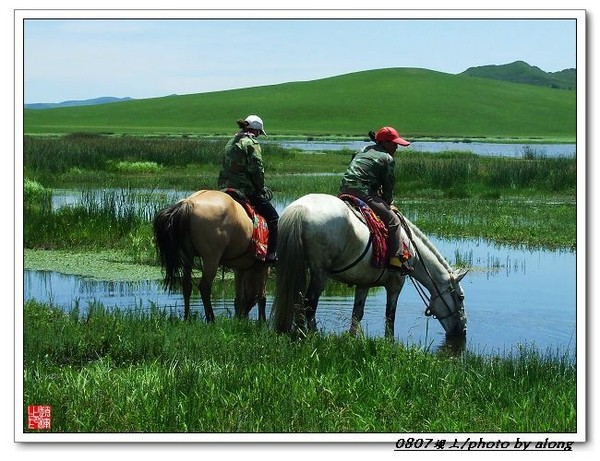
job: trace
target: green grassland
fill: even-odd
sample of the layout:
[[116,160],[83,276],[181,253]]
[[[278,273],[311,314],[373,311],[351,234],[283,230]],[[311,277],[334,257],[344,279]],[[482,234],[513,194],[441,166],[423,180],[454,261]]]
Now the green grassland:
[[230,136],[236,129],[235,120],[251,113],[258,113],[264,118],[267,132],[272,136],[365,136],[368,131],[384,125],[394,125],[408,139],[430,137],[469,138],[514,140],[524,138],[574,142],[576,134],[576,91],[555,89],[413,68],[391,68],[360,72],[312,81],[296,82],[234,90],[137,100],[100,105],[42,110],[24,110],[24,130],[26,134],[90,132],[141,134]]
[[53,408],[52,432],[186,432],[190,433],[369,432],[409,433],[414,432],[576,432],[576,366],[565,356],[540,354],[526,348],[508,358],[482,357],[468,353],[455,357],[407,346],[386,339],[354,338],[348,335],[312,334],[298,342],[257,322],[221,319],[213,325],[183,321],[157,309],[147,314],[109,311],[100,306],[93,306],[83,315],[76,310],[69,313],[30,301],[24,305],[24,402],[41,402]]
[[[407,346],[389,340],[318,334],[296,341],[256,322],[222,319],[212,326],[199,321],[185,322],[157,308],[149,313],[109,312],[100,305],[69,313],[30,301],[24,305],[23,372],[24,404],[37,402],[53,406],[53,432],[482,432],[576,432],[577,370],[571,359],[527,350],[510,357],[482,357],[467,352],[458,357]],[[29,253],[25,260],[52,268],[57,258],[74,271],[83,254],[98,274],[117,269],[143,279],[158,277],[150,221],[158,205],[135,188],[191,190],[214,187],[225,137],[235,132],[235,119],[254,111],[264,117],[271,139],[281,136],[361,136],[383,124],[396,125],[407,138],[444,137],[515,140],[520,138],[575,141],[575,92],[415,69],[385,69],[308,82],[72,108],[25,111],[23,244]],[[517,159],[485,158],[457,152],[440,155],[399,155],[396,197],[402,210],[426,233],[484,238],[526,245],[574,249],[576,245],[576,159],[555,159],[532,156]],[[266,179],[278,198],[290,199],[311,192],[335,193],[351,153],[306,154],[265,144]],[[52,188],[81,188],[84,200],[78,207],[52,210]],[[108,189],[100,202],[86,198],[86,189]]]

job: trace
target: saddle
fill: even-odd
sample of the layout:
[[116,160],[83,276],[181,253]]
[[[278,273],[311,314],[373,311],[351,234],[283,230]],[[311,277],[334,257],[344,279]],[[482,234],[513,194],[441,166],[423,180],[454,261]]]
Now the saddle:
[[[385,224],[367,203],[357,197],[350,194],[340,194],[339,197],[350,209],[368,228],[370,232],[373,245],[373,265],[377,268],[381,268],[386,267],[389,258],[387,242],[388,234],[388,230]],[[410,250],[410,244],[402,240],[402,260],[407,261],[412,257]],[[397,213],[400,218],[401,224],[407,233],[411,231],[407,228],[402,215]]]
[[244,208],[253,225],[251,243],[254,247],[256,260],[264,261],[267,254],[267,250],[269,230],[265,219],[257,213],[247,197],[239,190],[231,188],[230,188],[220,190],[229,195]]
[[388,261],[388,250],[387,246],[388,230],[385,224],[367,203],[355,196],[348,194],[340,194],[339,197],[369,229],[373,248],[372,264],[377,268],[382,268],[386,266]]

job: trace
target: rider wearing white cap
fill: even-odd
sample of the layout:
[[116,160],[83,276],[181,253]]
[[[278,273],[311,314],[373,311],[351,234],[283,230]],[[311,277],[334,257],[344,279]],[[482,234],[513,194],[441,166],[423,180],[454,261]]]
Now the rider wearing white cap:
[[254,207],[257,213],[264,217],[269,229],[269,234],[267,254],[265,259],[266,263],[274,263],[276,259],[277,236],[279,215],[271,203],[272,193],[270,189],[265,187],[264,170],[260,144],[257,139],[260,135],[266,135],[262,119],[256,115],[249,115],[246,119],[236,121],[240,129],[232,139],[226,144],[217,186],[221,189],[232,188],[241,191],[249,200]]

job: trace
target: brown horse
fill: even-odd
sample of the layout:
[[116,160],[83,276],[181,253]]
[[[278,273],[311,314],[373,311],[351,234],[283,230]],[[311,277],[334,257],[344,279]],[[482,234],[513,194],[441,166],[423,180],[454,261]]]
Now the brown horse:
[[244,208],[227,194],[219,191],[201,190],[161,211],[156,216],[153,223],[155,240],[159,259],[165,273],[164,280],[165,289],[172,291],[180,285],[184,296],[184,319],[190,319],[190,298],[192,290],[192,270],[198,267],[198,258],[200,259],[202,275],[199,284],[199,288],[207,322],[215,321],[211,300],[211,288],[220,265],[234,270],[236,296],[234,305],[236,317],[247,317],[253,306],[258,303],[259,307],[259,320],[265,320],[266,297],[265,292],[269,269],[267,264],[256,259],[254,246],[251,242],[253,225]]

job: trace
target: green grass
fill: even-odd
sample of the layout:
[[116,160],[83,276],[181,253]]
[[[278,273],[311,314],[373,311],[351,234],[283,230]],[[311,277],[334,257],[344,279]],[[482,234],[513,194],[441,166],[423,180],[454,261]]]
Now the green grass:
[[400,200],[397,207],[426,233],[443,237],[466,238],[482,238],[501,243],[532,248],[562,249],[575,250],[577,245],[577,212],[575,204],[572,200],[556,201],[542,199],[530,200],[523,198],[497,199],[477,199],[451,198],[435,200]]
[[26,405],[34,402],[53,406],[52,432],[394,432],[576,432],[576,366],[565,357],[524,349],[510,357],[482,357],[466,353],[459,358],[406,346],[387,340],[316,334],[297,342],[255,322],[219,318],[215,325],[182,321],[158,310],[142,314],[109,311],[96,305],[81,318],[77,310],[67,313],[30,301],[24,307],[24,428],[26,424]]
[[124,189],[113,191],[82,191],[82,201],[80,205],[72,207],[63,207],[58,210],[53,210],[51,204],[51,190],[45,189],[48,198],[42,208],[37,200],[42,186],[32,189],[29,184],[37,184],[30,181],[24,187],[24,248],[56,249],[65,248],[71,249],[76,248],[95,250],[118,249],[126,249],[134,259],[153,252],[151,229],[149,224],[156,212],[165,204],[159,201],[149,201],[147,194]]
[[[159,192],[164,189],[190,190],[215,189],[223,141],[190,139],[116,137],[78,134],[62,137],[26,137],[24,167],[27,180],[24,185],[25,200],[24,241],[26,248],[107,250],[124,248],[134,261],[149,263],[155,258],[150,223],[157,211],[173,202],[174,198]],[[574,249],[576,245],[576,209],[577,167],[575,158],[547,158],[526,153],[523,158],[493,158],[458,152],[436,154],[404,152],[397,157],[396,205],[425,232],[448,237],[480,237],[507,243]],[[283,205],[309,192],[337,194],[341,177],[351,157],[350,151],[308,154],[267,144],[264,150],[267,183],[275,193],[275,199]],[[65,187],[82,189],[82,205],[55,211],[50,208],[52,189]]]
[[408,139],[423,137],[484,138],[550,138],[574,141],[576,134],[575,91],[560,90],[411,68],[392,68],[360,72],[317,80],[234,90],[139,100],[100,105],[44,110],[24,110],[24,130],[26,134],[85,132],[128,134],[212,135],[231,136],[236,129],[235,120],[250,113],[258,113],[263,117],[267,131],[270,135],[317,136],[366,136],[368,131],[384,125],[393,125]]
[[403,193],[409,195],[413,192],[431,188],[445,191],[447,195],[453,194],[467,197],[494,193],[506,195],[518,190],[519,194],[531,192],[551,192],[574,193],[577,185],[577,166],[575,158],[550,158],[526,154],[521,158],[488,157],[462,152],[448,152],[434,155],[425,153],[409,153],[399,156],[397,160],[398,182]]
[[[133,281],[162,280],[163,276],[160,267],[156,265],[154,258],[147,260],[154,255],[154,248],[143,252],[135,253],[131,251],[115,249],[99,249],[94,251],[78,248],[64,248],[55,250],[35,249],[24,249],[24,269],[31,269],[41,271],[56,271],[61,273],[81,276],[91,280],[116,281],[122,280]],[[141,254],[146,256],[142,259]],[[82,264],[83,260],[87,264]]]
[[[98,304],[68,313],[32,301],[24,305],[24,422],[27,403],[52,405],[54,432],[560,432],[576,432],[576,367],[568,358],[527,349],[508,357],[482,357],[467,352],[458,359],[378,338],[351,338],[346,335],[310,335],[300,342],[276,334],[265,325],[220,318],[215,325],[184,321],[154,307],[150,312],[110,312]],[[82,134],[56,138],[26,137],[24,164],[24,243],[27,263],[54,270],[59,258],[62,271],[79,273],[84,256],[97,276],[113,278],[117,270],[142,278],[158,278],[150,222],[155,210],[173,200],[157,188],[191,189],[214,188],[222,140],[115,137]],[[534,158],[492,159],[455,153],[439,156],[423,154],[403,156],[398,161],[397,203],[425,233],[453,236],[483,237],[522,245],[576,248],[575,160]],[[340,176],[350,157],[350,153],[303,154],[274,147],[265,150],[269,184],[284,201],[312,192],[336,193]],[[81,187],[83,205],[58,211],[51,209],[52,187]],[[134,187],[156,189],[150,194]]]
[[[176,181],[179,189],[197,190],[198,186],[215,188],[225,140],[128,137],[74,134],[61,137],[24,137],[24,175],[48,187],[66,186],[72,184],[97,184],[106,187],[125,186],[164,188]],[[422,196],[432,190],[443,191],[448,194],[472,196],[487,194],[512,194],[516,191],[574,193],[577,185],[577,166],[575,158],[548,158],[527,150],[521,158],[487,157],[465,152],[450,152],[435,154],[406,151],[396,154],[397,180],[396,196]],[[274,189],[288,196],[297,195],[288,182],[315,182],[317,191],[320,183],[327,182],[337,189],[339,181],[351,158],[352,152],[347,150],[321,153],[302,153],[296,150],[282,148],[276,144],[262,144],[267,180],[274,184]],[[308,185],[299,189],[310,190]]]

